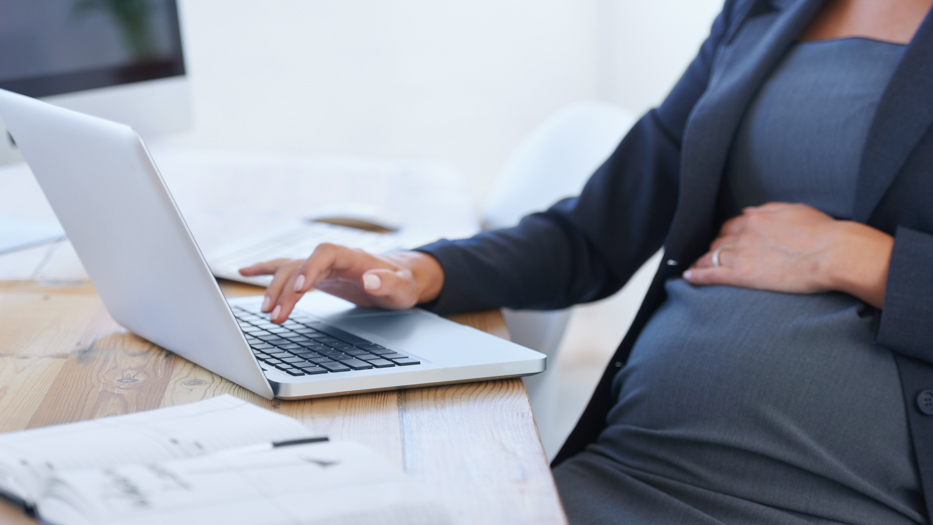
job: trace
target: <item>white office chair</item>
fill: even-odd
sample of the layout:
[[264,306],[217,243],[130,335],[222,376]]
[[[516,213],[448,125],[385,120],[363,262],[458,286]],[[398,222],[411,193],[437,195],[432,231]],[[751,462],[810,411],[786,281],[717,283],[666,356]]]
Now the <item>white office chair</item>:
[[[545,209],[562,198],[579,194],[588,179],[611,154],[636,120],[630,112],[609,103],[596,101],[582,101],[568,105],[550,116],[527,136],[505,163],[487,199],[483,214],[484,229],[495,229],[513,226],[526,214]],[[514,342],[548,355],[548,368],[546,372],[525,379],[533,411],[548,457],[552,459],[560,445],[560,437],[553,432],[557,408],[558,365],[557,352],[565,329],[570,319],[571,309],[552,311],[518,311],[505,309],[504,314]]]

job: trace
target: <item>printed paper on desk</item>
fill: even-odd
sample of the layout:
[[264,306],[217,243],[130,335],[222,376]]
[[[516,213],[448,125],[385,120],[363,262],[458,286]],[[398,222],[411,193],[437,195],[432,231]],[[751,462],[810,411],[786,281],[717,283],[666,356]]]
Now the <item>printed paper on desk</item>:
[[[39,513],[48,522],[61,525],[108,524],[151,525],[170,523],[221,523],[238,525],[293,524],[449,524],[447,513],[423,488],[406,477],[402,471],[361,444],[342,442],[283,447],[264,452],[237,456],[211,456],[144,465],[74,471],[56,475],[47,492],[40,498]],[[75,518],[76,510],[83,518]]]

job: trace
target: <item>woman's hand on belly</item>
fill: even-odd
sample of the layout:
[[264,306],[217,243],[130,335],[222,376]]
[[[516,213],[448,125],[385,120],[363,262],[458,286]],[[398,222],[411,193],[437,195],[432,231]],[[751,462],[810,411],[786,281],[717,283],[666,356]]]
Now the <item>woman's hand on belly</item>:
[[[791,293],[808,294],[835,291],[848,293],[880,309],[883,305],[887,276],[894,241],[892,236],[860,223],[837,220],[807,205],[784,203],[769,203],[761,206],[746,208],[743,214],[726,222],[706,253],[684,273],[684,279],[694,285],[724,285]],[[713,265],[715,256],[720,266]]]

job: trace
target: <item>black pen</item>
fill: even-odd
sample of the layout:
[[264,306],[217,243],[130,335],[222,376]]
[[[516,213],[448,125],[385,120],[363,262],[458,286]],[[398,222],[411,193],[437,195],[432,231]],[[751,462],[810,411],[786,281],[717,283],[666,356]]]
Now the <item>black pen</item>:
[[235,456],[266,451],[281,447],[300,445],[314,443],[326,442],[329,441],[328,436],[313,437],[273,442],[259,444],[222,450],[208,455],[211,457],[222,457]]

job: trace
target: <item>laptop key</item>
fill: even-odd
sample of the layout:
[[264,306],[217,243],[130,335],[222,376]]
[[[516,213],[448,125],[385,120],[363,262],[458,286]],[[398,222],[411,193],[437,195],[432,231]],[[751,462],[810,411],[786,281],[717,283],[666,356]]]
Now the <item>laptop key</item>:
[[362,370],[421,364],[418,360],[332,327],[310,318],[291,318],[281,325],[271,323],[267,315],[247,314],[241,316],[240,321],[246,338],[263,367],[273,367],[293,375],[316,374],[354,370]]
[[366,362],[358,359],[352,358],[347,359],[340,359],[339,362],[345,365],[350,367],[355,370],[361,370],[370,369],[374,367]]
[[285,370],[286,373],[293,376],[300,376],[305,375],[305,372],[302,370],[294,368],[290,369]]
[[318,362],[317,365],[331,372],[343,372],[351,370],[349,367],[340,363],[332,361],[327,361],[323,362]]

